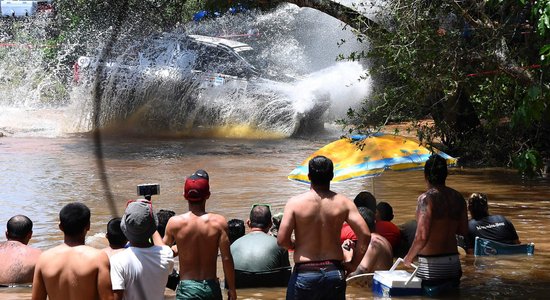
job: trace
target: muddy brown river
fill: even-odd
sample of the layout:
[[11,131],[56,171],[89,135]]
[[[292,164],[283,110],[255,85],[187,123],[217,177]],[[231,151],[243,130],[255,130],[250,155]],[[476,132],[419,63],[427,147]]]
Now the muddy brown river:
[[[62,235],[57,226],[59,209],[68,202],[79,201],[86,203],[92,211],[92,224],[87,241],[98,248],[105,243],[102,239],[109,218],[122,213],[127,200],[136,198],[136,184],[158,182],[161,186],[161,195],[153,196],[154,208],[172,209],[180,214],[188,210],[182,195],[183,179],[200,167],[210,173],[212,197],[207,201],[207,210],[224,215],[227,219],[236,218],[246,219],[252,203],[270,203],[274,212],[281,211],[289,197],[307,190],[309,186],[286,179],[287,174],[312,152],[334,138],[255,140],[215,139],[195,139],[175,140],[111,138],[103,141],[104,161],[116,211],[111,210],[106,200],[105,187],[100,178],[92,140],[85,137],[68,138],[6,137],[0,139],[0,221],[3,225],[14,214],[25,214],[34,221],[34,234],[31,244],[42,249],[53,247],[62,241]],[[483,192],[489,195],[490,213],[504,215],[514,223],[522,242],[535,242],[535,256],[518,256],[477,258],[467,256],[462,258],[463,276],[459,299],[547,298],[550,291],[550,238],[546,230],[550,223],[550,178],[526,182],[513,170],[452,168],[447,181],[448,185],[458,190],[466,197],[473,192]],[[388,171],[373,180],[361,179],[332,185],[332,189],[353,198],[360,191],[374,189],[377,200],[389,202],[394,208],[394,223],[399,224],[414,218],[416,197],[426,189],[421,171],[394,172]],[[239,299],[285,299],[285,288],[238,289]],[[0,299],[30,299],[30,287],[0,288]],[[369,288],[352,284],[347,291],[347,299],[370,299],[374,296]],[[167,289],[166,298],[173,299],[175,294]],[[220,263],[219,274],[223,277]]]

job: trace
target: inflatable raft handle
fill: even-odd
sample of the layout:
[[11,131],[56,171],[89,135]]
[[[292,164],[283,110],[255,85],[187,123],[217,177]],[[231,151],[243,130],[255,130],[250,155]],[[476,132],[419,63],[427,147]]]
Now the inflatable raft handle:
[[[411,263],[411,266],[415,269],[409,278],[405,283],[405,285],[408,285],[412,280],[415,276],[417,272],[418,268],[417,266]],[[398,258],[389,270],[390,271],[394,271],[399,264],[403,262],[404,262],[403,258]]]

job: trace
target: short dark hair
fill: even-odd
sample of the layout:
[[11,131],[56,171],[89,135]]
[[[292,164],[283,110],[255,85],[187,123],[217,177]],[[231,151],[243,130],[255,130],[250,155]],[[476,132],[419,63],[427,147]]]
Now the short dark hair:
[[160,209],[157,213],[158,222],[157,229],[157,230],[161,237],[164,237],[165,233],[166,226],[170,218],[176,215],[175,211],[169,210]]
[[25,238],[32,231],[33,223],[27,216],[23,215],[17,215],[10,218],[7,223],[7,232],[8,238],[17,240]]
[[481,193],[472,193],[469,198],[468,201],[468,210],[469,210],[471,214],[473,219],[478,220],[485,217],[489,215],[488,212],[488,202],[487,197],[485,194]]
[[110,245],[116,245],[114,246],[124,247],[128,241],[128,240],[124,234],[120,226],[121,222],[121,218],[117,217],[110,220],[107,225],[107,238],[109,242]]
[[376,209],[376,198],[370,192],[366,191],[363,191],[356,195],[354,199],[354,204],[355,202],[356,207],[365,207],[369,209],[374,212]]
[[375,230],[375,215],[373,211],[365,207],[358,207],[359,214],[361,215],[367,224],[369,231],[374,232]]
[[448,172],[447,167],[447,163],[445,159],[439,155],[433,153],[428,159],[425,164],[424,170],[424,174],[429,183],[435,185],[444,185]]
[[59,214],[60,222],[62,230],[66,235],[70,236],[74,236],[83,232],[90,224],[90,216],[91,214],[89,209],[86,205],[82,203],[74,202],[66,205],[62,208]]
[[316,156],[309,161],[308,168],[308,175],[310,180],[312,184],[323,184],[325,185],[330,183],[334,176],[333,169],[333,162],[328,158],[324,156]]
[[265,205],[256,205],[251,209],[249,217],[250,221],[250,227],[254,228],[269,229],[272,224],[272,215],[269,207]]
[[381,220],[386,221],[391,221],[394,217],[393,213],[393,209],[391,205],[389,203],[385,202],[381,202],[377,204],[376,209],[378,212]]
[[236,240],[241,237],[245,235],[245,228],[244,221],[240,219],[232,219],[228,221],[228,236],[231,244]]

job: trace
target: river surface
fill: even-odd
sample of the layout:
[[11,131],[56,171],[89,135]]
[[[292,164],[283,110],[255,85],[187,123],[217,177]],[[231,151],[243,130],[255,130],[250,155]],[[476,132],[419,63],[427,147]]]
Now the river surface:
[[[104,161],[116,211],[111,210],[105,195],[105,187],[100,178],[92,139],[84,136],[59,138],[9,137],[0,139],[0,206],[0,223],[4,224],[14,214],[25,214],[34,221],[34,233],[31,244],[44,250],[62,242],[62,235],[58,228],[58,212],[67,202],[82,201],[92,210],[92,224],[87,241],[99,247],[108,219],[122,213],[127,200],[136,198],[136,184],[157,182],[161,184],[161,194],[152,198],[156,208],[171,209],[179,213],[187,212],[187,206],[181,192],[184,178],[201,167],[210,173],[212,197],[207,201],[207,210],[222,214],[228,219],[235,218],[246,219],[252,204],[258,202],[271,204],[274,213],[281,211],[289,197],[307,190],[309,186],[287,180],[288,173],[311,153],[336,137],[328,136],[310,139],[242,140],[230,139],[138,139],[112,138],[103,140]],[[501,169],[477,169],[453,168],[446,183],[458,190],[466,197],[473,192],[483,192],[489,195],[490,213],[507,216],[514,224],[522,242],[534,242],[537,248],[533,257],[476,258],[468,256],[462,258],[463,276],[460,298],[496,299],[521,297],[526,299],[547,298],[546,292],[550,292],[550,238],[546,231],[550,221],[550,188],[548,178],[526,183],[513,171]],[[414,217],[417,196],[426,189],[421,171],[396,172],[388,171],[373,180],[365,179],[333,184],[333,189],[352,198],[360,191],[373,189],[378,200],[390,202],[394,209],[394,223],[401,224]],[[239,289],[239,299],[284,299],[285,288]],[[30,288],[1,288],[0,299],[30,299]],[[353,285],[348,288],[348,299],[369,299],[373,297],[369,288]],[[167,298],[173,298],[173,292],[167,290]],[[223,277],[220,263],[219,274]]]

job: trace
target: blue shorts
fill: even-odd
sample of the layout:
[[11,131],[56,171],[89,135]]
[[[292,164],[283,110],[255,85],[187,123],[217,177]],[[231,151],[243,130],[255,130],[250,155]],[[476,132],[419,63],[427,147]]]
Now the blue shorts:
[[222,296],[219,281],[214,279],[208,280],[182,280],[180,281],[176,291],[176,300],[190,299],[213,300],[221,300]]
[[295,264],[294,269],[288,284],[286,300],[304,299],[321,299],[334,300],[345,299],[346,289],[345,272],[343,267],[339,261],[322,261],[318,262],[299,263]]

